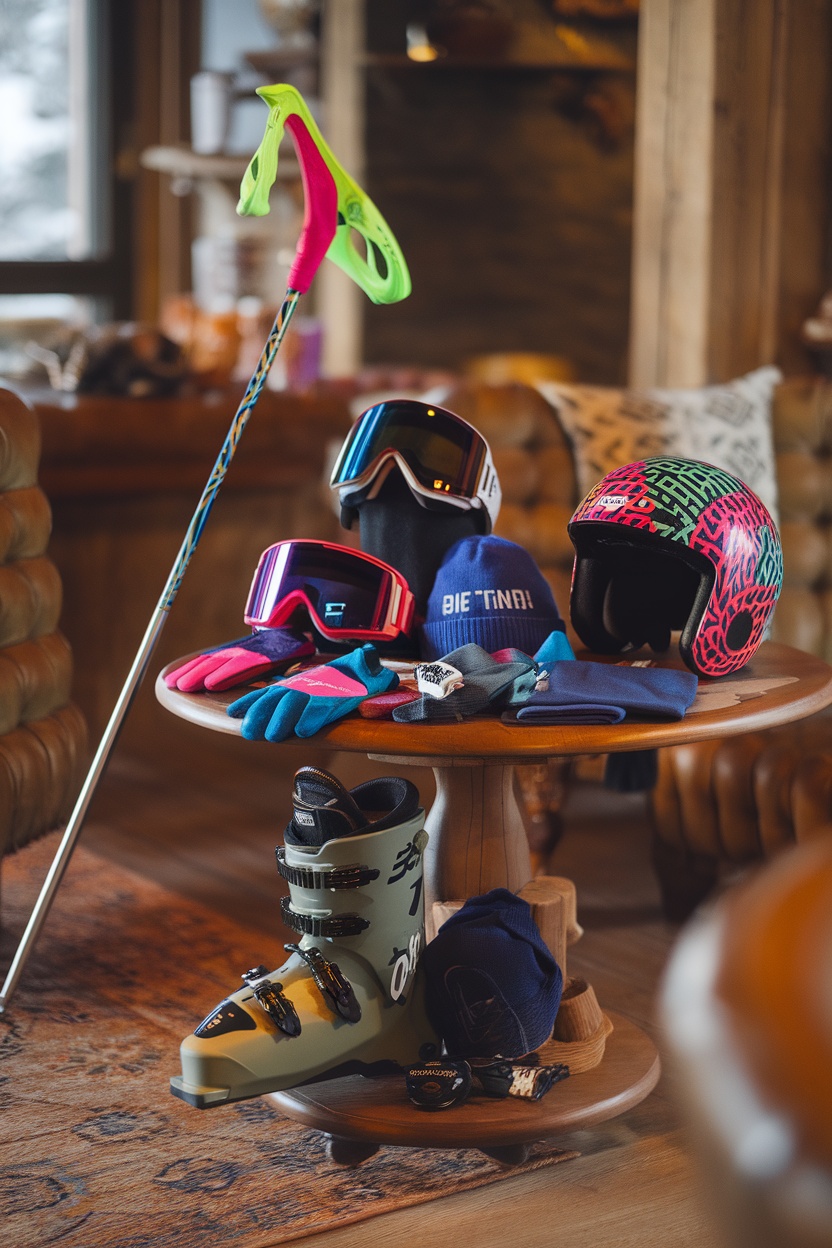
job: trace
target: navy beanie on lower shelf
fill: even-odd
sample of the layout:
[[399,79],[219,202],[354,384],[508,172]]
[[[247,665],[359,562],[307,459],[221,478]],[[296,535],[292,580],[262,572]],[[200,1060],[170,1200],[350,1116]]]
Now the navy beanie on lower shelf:
[[470,899],[442,925],[434,939],[427,944],[423,956],[428,1014],[451,1056],[477,1061],[520,1057],[535,1050],[551,1036],[560,1002],[563,982],[561,971],[542,938],[527,901],[500,887]]
[[449,548],[439,569],[427,603],[426,616],[422,631],[424,658],[435,659],[468,643],[475,643],[490,653],[508,648],[516,648],[531,656],[562,622],[552,591],[530,554],[517,544],[493,535],[474,535],[462,539]]

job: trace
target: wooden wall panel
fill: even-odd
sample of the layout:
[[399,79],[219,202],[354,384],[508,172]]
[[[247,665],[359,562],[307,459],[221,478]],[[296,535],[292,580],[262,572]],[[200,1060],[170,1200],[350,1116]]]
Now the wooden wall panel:
[[[367,177],[369,190],[395,230],[411,268],[414,292],[402,305],[365,311],[365,358],[371,363],[398,362],[457,367],[466,356],[489,352],[534,351],[567,356],[585,381],[621,382],[626,368],[632,188],[632,146],[629,137],[618,146],[604,147],[590,125],[563,115],[563,81],[548,73],[452,71],[369,70],[367,85]],[[620,84],[632,99],[633,77]]]
[[789,24],[786,57],[786,85],[788,112],[783,154],[780,245],[778,361],[787,373],[804,372],[818,364],[807,352],[800,335],[803,321],[814,312],[819,297],[832,283],[831,225],[832,219],[832,25],[832,3],[828,0],[801,0],[794,19]]
[[406,10],[385,0],[366,0],[367,63],[365,99],[366,186],[398,236],[412,273],[413,295],[398,306],[364,309],[365,358],[369,364],[407,364],[459,368],[468,356],[507,352],[535,352],[567,357],[583,380],[616,383],[625,379],[627,357],[631,244],[636,22],[605,22],[580,14],[563,17],[537,0],[515,0],[502,6],[515,22],[515,40],[500,53],[454,49],[434,64],[413,64],[404,56]]

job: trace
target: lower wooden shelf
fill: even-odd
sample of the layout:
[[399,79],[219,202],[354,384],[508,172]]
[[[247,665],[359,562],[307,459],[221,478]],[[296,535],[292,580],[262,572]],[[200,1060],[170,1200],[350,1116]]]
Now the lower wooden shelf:
[[600,1065],[556,1084],[538,1103],[517,1098],[495,1099],[475,1095],[456,1108],[433,1112],[417,1109],[408,1099],[403,1076],[392,1075],[375,1078],[353,1076],[270,1094],[271,1101],[292,1119],[329,1135],[328,1152],[332,1161],[354,1167],[386,1145],[443,1149],[474,1148],[509,1166],[525,1161],[534,1143],[591,1126],[624,1113],[645,1099],[656,1085],[660,1074],[660,1058],[653,1042],[639,1027],[615,1012],[606,1012],[613,1026]]

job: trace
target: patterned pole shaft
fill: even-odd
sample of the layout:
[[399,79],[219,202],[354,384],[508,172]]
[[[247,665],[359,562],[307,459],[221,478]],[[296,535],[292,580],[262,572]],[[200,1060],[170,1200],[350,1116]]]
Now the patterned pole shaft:
[[159,610],[169,611],[180,587],[186,571],[253,408],[261,392],[290,320],[300,297],[300,292],[289,289],[277,315],[268,339],[227,435],[202,494],[159,602]]
[[169,577],[103,734],[71,815],[0,992],[0,1015],[4,1012],[47,915],[69,861],[88,809],[135,694],[144,676],[170,610],[248,419],[260,393],[298,301],[300,292],[289,289],[279,311],[257,366],[235,415],[208,482],[204,489]]

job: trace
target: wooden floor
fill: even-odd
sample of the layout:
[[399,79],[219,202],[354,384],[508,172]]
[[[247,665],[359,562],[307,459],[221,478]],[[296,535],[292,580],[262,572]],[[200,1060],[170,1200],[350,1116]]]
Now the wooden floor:
[[[310,760],[329,767],[350,785],[379,772],[377,763],[341,754],[325,758],[304,746],[261,746],[207,734],[182,723],[175,751],[165,733],[142,757],[120,747],[97,794],[83,835],[86,846],[245,923],[273,934],[278,920],[278,887],[273,851],[290,813],[289,794],[293,769]],[[698,1193],[686,1141],[676,1113],[672,1073],[666,1069],[656,1090],[637,1109],[599,1128],[574,1134],[561,1142],[580,1151],[580,1159],[462,1194],[304,1240],[310,1248],[418,1243],[423,1248],[444,1248],[452,1237],[481,1248],[556,1245],[560,1248],[680,1248],[705,1248],[718,1242]],[[566,832],[549,865],[550,872],[575,879],[584,937],[571,949],[570,973],[583,975],[594,985],[601,1005],[630,1017],[662,1043],[655,1021],[656,990],[677,930],[662,919],[649,862],[649,834],[641,798],[604,793],[596,785],[574,788],[568,803]],[[410,773],[427,802],[432,798],[432,774],[414,769]]]

